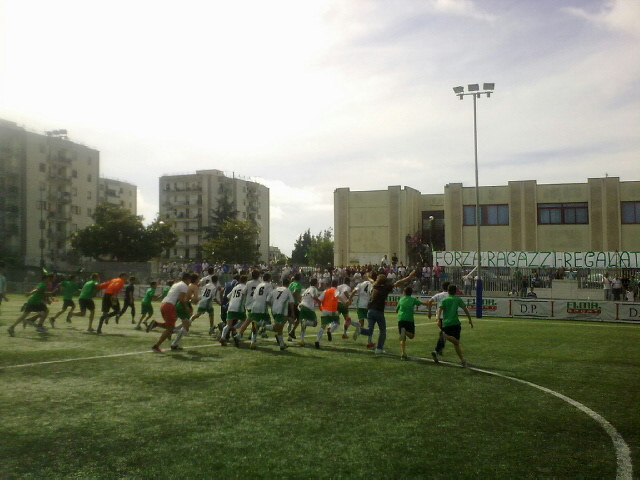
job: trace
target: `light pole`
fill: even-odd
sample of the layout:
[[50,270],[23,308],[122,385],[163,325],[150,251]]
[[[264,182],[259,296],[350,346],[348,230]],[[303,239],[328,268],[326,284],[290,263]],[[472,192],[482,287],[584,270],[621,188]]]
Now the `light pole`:
[[481,241],[480,230],[481,216],[479,196],[478,164],[477,141],[477,99],[484,95],[489,98],[495,87],[495,83],[484,83],[481,91],[479,84],[469,84],[467,88],[468,93],[464,93],[464,86],[453,87],[454,93],[462,100],[464,96],[471,95],[473,99],[474,137],[475,178],[476,209],[475,210],[476,231],[477,243],[476,274],[478,279],[476,283],[476,318],[482,318],[482,288],[481,265]]

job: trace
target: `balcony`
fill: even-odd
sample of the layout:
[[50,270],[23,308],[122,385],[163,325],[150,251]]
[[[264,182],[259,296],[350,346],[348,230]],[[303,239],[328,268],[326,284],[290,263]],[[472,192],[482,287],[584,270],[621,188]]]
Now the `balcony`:
[[53,192],[49,195],[49,199],[53,202],[62,203],[70,203],[72,200],[71,194],[67,192]]
[[71,165],[72,160],[61,154],[51,154],[53,155],[49,155],[48,159],[50,163],[53,163],[67,165]]
[[70,177],[68,177],[65,175],[56,174],[52,173],[51,175],[50,173],[48,178],[50,182],[58,184],[71,184],[72,181]]

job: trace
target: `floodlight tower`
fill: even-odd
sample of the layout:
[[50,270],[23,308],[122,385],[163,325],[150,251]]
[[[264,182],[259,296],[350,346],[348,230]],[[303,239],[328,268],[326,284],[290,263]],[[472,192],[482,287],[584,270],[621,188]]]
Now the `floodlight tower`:
[[469,84],[467,88],[468,92],[464,93],[464,87],[461,86],[453,87],[454,93],[462,100],[464,96],[471,95],[473,99],[474,137],[475,178],[475,183],[476,205],[475,213],[477,245],[476,272],[477,279],[476,286],[476,318],[482,318],[482,289],[481,264],[481,242],[480,229],[481,217],[479,195],[478,163],[477,142],[477,99],[484,95],[489,98],[495,87],[495,83],[484,83],[481,91],[479,84]]

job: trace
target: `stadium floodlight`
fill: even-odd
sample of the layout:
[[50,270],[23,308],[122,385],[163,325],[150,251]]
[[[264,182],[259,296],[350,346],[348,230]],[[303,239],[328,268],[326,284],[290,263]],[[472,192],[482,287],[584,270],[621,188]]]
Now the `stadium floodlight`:
[[474,137],[475,175],[476,215],[475,214],[477,243],[476,264],[475,270],[477,270],[476,293],[476,318],[482,318],[482,288],[481,265],[481,244],[480,227],[481,219],[479,193],[478,162],[477,145],[477,99],[483,95],[490,96],[494,89],[495,83],[483,83],[483,91],[480,91],[479,84],[468,84],[468,93],[464,93],[464,87],[453,87],[454,93],[461,99],[470,94],[473,98]]

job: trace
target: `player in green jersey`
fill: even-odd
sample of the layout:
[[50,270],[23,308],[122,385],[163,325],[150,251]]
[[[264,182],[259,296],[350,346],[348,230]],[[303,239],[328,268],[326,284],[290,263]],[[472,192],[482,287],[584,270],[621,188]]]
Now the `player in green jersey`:
[[408,359],[405,348],[407,338],[413,339],[415,334],[415,330],[414,311],[416,306],[423,305],[427,306],[427,302],[424,302],[412,296],[413,291],[412,287],[406,287],[404,290],[404,295],[399,301],[397,306],[398,320],[398,327],[400,336],[401,358],[403,361]]
[[28,298],[23,312],[14,323],[8,329],[9,335],[14,337],[15,326],[27,319],[28,316],[35,313],[36,315],[36,319],[40,318],[40,322],[36,324],[32,321],[28,322],[36,327],[38,331],[44,331],[45,329],[42,325],[49,312],[46,302],[49,301],[50,292],[48,289],[49,282],[51,279],[52,275],[46,274],[41,277],[41,281],[32,291],[27,294]]
[[161,295],[156,295],[157,282],[152,281],[147,289],[141,302],[141,316],[135,329],[142,330],[141,323],[144,323],[146,327],[148,325],[147,320],[150,319],[154,312],[152,304],[152,301],[159,299]]
[[63,304],[62,309],[53,316],[49,318],[52,327],[54,327],[55,320],[69,308],[70,309],[66,319],[67,323],[71,323],[71,318],[75,309],[75,303],[72,298],[80,292],[81,287],[76,281],[75,275],[69,275],[66,281],[61,281],[58,288],[62,288],[63,296]]
[[[458,315],[458,308],[462,308],[467,316],[471,327],[473,328],[473,323],[468,309],[463,300],[455,295],[457,291],[457,286],[452,284],[448,288],[448,296],[442,299],[438,307],[437,316],[437,322],[446,339],[453,343],[455,349],[461,361],[462,366],[466,368],[467,362],[462,353],[460,345],[461,324]],[[433,357],[437,364],[437,357]]]

